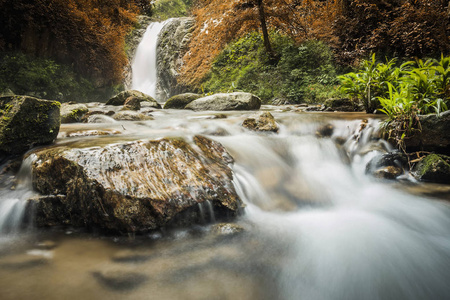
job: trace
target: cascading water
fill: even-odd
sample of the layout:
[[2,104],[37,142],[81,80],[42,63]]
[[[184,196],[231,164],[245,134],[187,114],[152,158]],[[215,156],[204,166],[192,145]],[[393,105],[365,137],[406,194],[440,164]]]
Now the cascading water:
[[34,155],[31,155],[24,160],[20,169],[13,183],[7,185],[4,189],[0,190],[0,237],[4,237],[9,235],[13,235],[19,232],[23,224],[24,217],[27,201],[35,195],[32,188],[31,179],[31,165],[34,159]]
[[[270,110],[281,125],[279,134],[256,133],[241,128],[242,120],[255,112],[225,112],[226,118],[218,119],[210,112],[159,110],[152,112],[154,120],[137,122],[119,121],[105,124],[67,124],[62,127],[57,147],[90,147],[127,141],[175,136],[190,140],[194,135],[203,134],[223,144],[234,158],[234,182],[239,195],[246,202],[245,214],[236,221],[244,232],[228,236],[208,235],[208,225],[175,233],[155,232],[141,238],[137,242],[78,234],[72,231],[36,233],[29,245],[16,246],[7,251],[0,247],[0,299],[38,298],[47,299],[149,299],[273,299],[344,300],[377,299],[450,299],[450,207],[447,202],[408,193],[402,188],[416,183],[405,173],[401,181],[391,182],[376,179],[365,173],[366,163],[375,156],[393,150],[386,142],[375,137],[379,120],[373,119],[361,126],[363,115],[320,114],[294,113],[265,105],[264,110]],[[8,199],[20,204],[31,196],[30,188],[19,189],[19,184],[14,191],[2,191],[0,212],[11,211]],[[67,134],[91,130],[105,130],[124,133],[111,136],[96,137]],[[206,224],[214,221],[214,213],[209,202],[198,206]],[[316,134],[318,128],[329,123],[335,128],[331,137],[319,138]],[[43,253],[39,245],[48,240],[53,241],[53,248]],[[32,161],[23,163],[23,174],[30,174],[26,169]]]
[[168,21],[162,22],[154,22],[149,25],[136,51],[132,66],[132,89],[140,91],[151,96],[156,99],[157,79],[157,47],[158,35],[159,33],[167,22]]

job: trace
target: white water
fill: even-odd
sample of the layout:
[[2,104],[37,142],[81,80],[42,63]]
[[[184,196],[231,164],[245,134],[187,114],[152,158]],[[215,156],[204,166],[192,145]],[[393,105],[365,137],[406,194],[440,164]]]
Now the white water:
[[[376,120],[370,120],[366,129],[360,132],[360,120],[341,120],[337,114],[300,114],[289,112],[277,112],[275,108],[263,107],[271,111],[282,126],[279,134],[265,135],[244,130],[241,125],[243,118],[254,112],[227,112],[227,119],[210,119],[212,113],[164,110],[153,112],[155,120],[143,122],[117,122],[109,124],[71,124],[63,126],[61,136],[66,136],[69,131],[94,129],[99,130],[122,131],[122,136],[100,138],[86,137],[60,138],[59,144],[68,143],[75,148],[80,141],[80,147],[95,146],[127,140],[179,136],[190,140],[194,134],[205,134],[222,143],[235,158],[234,171],[235,184],[239,194],[246,203],[245,215],[238,220],[245,228],[245,236],[227,241],[225,252],[223,243],[211,246],[206,251],[215,258],[202,265],[194,262],[206,256],[201,245],[202,238],[189,239],[189,229],[180,232],[172,242],[174,249],[183,238],[194,249],[199,248],[199,257],[177,260],[179,253],[169,259],[133,266],[153,279],[128,294],[112,295],[92,280],[91,273],[102,267],[119,267],[107,258],[112,250],[102,241],[96,242],[89,236],[90,245],[85,241],[69,240],[69,244],[79,243],[82,250],[72,254],[69,247],[61,245],[54,256],[68,259],[53,260],[51,270],[43,266],[32,274],[26,270],[16,274],[21,280],[0,280],[0,290],[8,288],[11,292],[9,299],[27,298],[21,293],[22,288],[38,298],[56,298],[60,294],[69,299],[89,298],[104,299],[124,296],[127,300],[146,298],[150,292],[159,295],[159,299],[212,299],[217,291],[208,294],[207,286],[228,286],[220,295],[225,299],[306,299],[310,300],[411,299],[450,299],[450,208],[448,203],[413,195],[394,187],[391,182],[379,181],[365,174],[366,163],[373,157],[392,149],[383,141],[372,137],[378,125]],[[314,135],[318,127],[329,122],[336,128],[332,137],[320,139]],[[166,267],[168,261],[176,261],[177,268],[190,270],[182,280],[177,276],[173,282],[165,275],[178,273]],[[214,221],[214,214],[209,203],[198,205],[206,223]],[[0,201],[11,211],[7,204],[10,198],[17,204],[27,197],[19,196],[17,187],[13,197],[4,191]],[[261,298],[261,294],[250,296],[251,284],[247,291],[246,280],[258,283],[261,278],[263,283],[256,286],[267,296]],[[90,287],[84,292],[79,291],[79,285],[69,286],[64,278],[71,278]],[[348,141],[338,147],[335,141],[340,136]],[[183,290],[189,286],[196,291],[191,296]],[[94,255],[98,251],[105,251],[104,255]],[[221,131],[225,136],[211,135]],[[209,279],[206,286],[203,274]],[[157,253],[166,253],[165,247]],[[147,251],[154,251],[151,245]]]
[[[284,132],[284,136],[263,139],[257,136],[231,140],[227,138],[220,139],[229,149],[243,157],[235,168],[237,189],[247,204],[247,218],[256,224],[263,235],[271,236],[272,242],[283,246],[289,254],[287,262],[279,272],[280,299],[384,299],[450,299],[450,287],[448,280],[450,273],[450,210],[448,204],[407,194],[375,180],[364,174],[365,163],[379,152],[375,150],[365,153],[368,148],[378,149],[380,144],[385,147],[385,142],[371,140],[368,135],[374,128],[369,127],[363,132],[358,144],[351,137],[344,146],[345,152],[352,158],[349,165],[343,163],[342,153],[330,139],[318,139],[309,133],[299,136]],[[286,195],[286,184],[292,181],[300,197],[293,200],[301,205],[288,212],[282,212],[278,209],[266,211],[269,203],[278,203],[276,198]],[[281,174],[282,178],[276,186],[262,184],[254,175],[254,170],[274,167],[273,181]],[[354,124],[335,123],[340,133],[350,130],[356,132]]]
[[19,233],[22,226],[28,199],[32,198],[36,194],[32,191],[31,174],[31,165],[35,156],[31,155],[26,159],[24,160],[20,169],[15,179],[15,183],[11,186],[4,189],[0,190],[0,238],[4,238]]
[[156,99],[157,79],[157,47],[158,35],[159,33],[167,22],[168,21],[162,22],[154,22],[149,25],[137,49],[132,66],[132,89],[140,91],[151,96]]

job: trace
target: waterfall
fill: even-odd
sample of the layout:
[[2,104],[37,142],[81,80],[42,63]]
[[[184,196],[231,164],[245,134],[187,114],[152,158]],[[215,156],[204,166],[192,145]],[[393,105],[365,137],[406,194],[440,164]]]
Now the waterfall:
[[24,160],[20,169],[16,177],[15,182],[7,188],[0,190],[0,237],[18,233],[21,229],[24,219],[25,212],[27,205],[27,201],[35,195],[32,189],[31,172],[31,165],[36,156],[31,155]]
[[157,75],[157,47],[158,35],[168,20],[161,22],[154,22],[149,25],[136,51],[136,54],[132,66],[132,89],[140,91],[151,96],[156,99],[157,84],[158,80]]

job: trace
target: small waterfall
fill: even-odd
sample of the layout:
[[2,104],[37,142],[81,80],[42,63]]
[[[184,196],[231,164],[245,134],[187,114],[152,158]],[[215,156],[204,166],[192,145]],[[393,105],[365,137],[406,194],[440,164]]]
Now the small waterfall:
[[17,174],[15,183],[11,188],[2,190],[0,192],[0,237],[3,235],[9,235],[17,233],[22,229],[22,227],[25,215],[25,211],[27,206],[27,200],[31,198],[35,195],[32,188],[31,173],[31,165],[35,159],[35,155],[31,155],[24,160],[18,174]]
[[136,53],[132,66],[132,89],[140,91],[149,95],[156,99],[157,81],[157,42],[159,33],[167,22],[167,20],[163,22],[156,22],[152,23],[148,26],[143,38],[138,47]]

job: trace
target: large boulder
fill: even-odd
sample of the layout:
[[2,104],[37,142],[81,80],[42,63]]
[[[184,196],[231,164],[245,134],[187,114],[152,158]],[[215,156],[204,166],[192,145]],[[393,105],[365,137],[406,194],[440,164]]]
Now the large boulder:
[[421,131],[416,132],[412,138],[405,139],[406,150],[410,152],[421,150],[431,152],[435,152],[450,155],[450,111],[446,111],[438,116],[434,114],[430,115],[423,115],[419,116],[419,120],[421,127]]
[[426,157],[418,163],[413,169],[413,173],[419,180],[432,182],[439,183],[445,183],[450,184],[450,157],[443,155],[431,154]]
[[190,109],[197,111],[201,111],[210,110],[217,111],[240,110],[258,110],[261,105],[261,100],[256,96],[250,93],[240,92],[236,92],[232,93],[221,93],[208,96],[197,99],[188,104],[185,108]]
[[144,101],[148,102],[152,104],[151,106],[155,108],[161,108],[160,104],[153,98],[150,96],[139,91],[135,90],[129,90],[121,92],[110,99],[106,102],[106,105],[112,105],[117,106],[124,105],[126,101],[129,97],[133,97],[138,99],[140,102],[144,102]]
[[89,110],[87,106],[83,104],[73,104],[63,103],[61,106],[61,123],[72,123],[81,122],[84,115],[89,112]]
[[243,205],[234,188],[232,171],[229,165],[234,161],[221,144],[201,136],[194,136],[195,147],[182,139],[170,138],[147,141],[140,141],[83,149],[58,148],[44,150],[34,153],[37,157],[32,166],[34,188],[43,195],[36,202],[36,221],[38,226],[65,225],[96,227],[116,232],[141,232],[169,225],[178,224],[188,225],[197,222],[201,219],[202,204],[206,203],[214,209],[216,220],[224,219],[237,215]]
[[186,105],[197,99],[201,98],[202,96],[203,95],[192,93],[186,93],[182,94],[176,95],[167,100],[164,106],[164,109],[184,109]]
[[183,64],[183,57],[188,49],[195,23],[194,18],[183,17],[185,18],[173,18],[166,21],[167,22],[158,35],[157,56],[157,72],[158,78],[156,96],[160,101],[164,101],[175,95],[185,92],[187,88],[179,83],[178,80],[179,71]]
[[51,101],[39,99],[27,96],[9,96],[0,98],[0,155],[11,154],[20,154],[25,152],[34,146],[48,144],[52,143],[56,138],[58,134],[60,126],[60,103],[55,101]]

